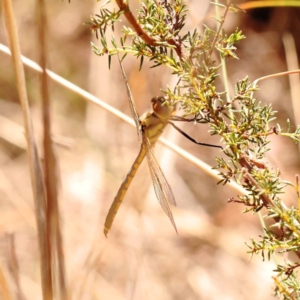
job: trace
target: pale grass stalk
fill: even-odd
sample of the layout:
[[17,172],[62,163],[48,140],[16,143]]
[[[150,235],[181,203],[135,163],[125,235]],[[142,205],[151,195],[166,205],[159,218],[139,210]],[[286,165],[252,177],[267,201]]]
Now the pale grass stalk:
[[[285,51],[288,71],[290,71],[293,69],[299,68],[299,64],[295,42],[293,37],[290,33],[286,33],[283,37],[283,43]],[[300,114],[299,116],[300,108],[300,103],[299,99],[300,93],[300,79],[299,75],[297,76],[293,76],[293,74],[289,74],[288,78],[291,92],[291,97],[294,116],[294,120],[296,124],[300,124]]]
[[292,70],[283,72],[275,73],[270,75],[264,76],[259,78],[254,81],[253,80],[253,84],[257,85],[258,82],[269,79],[283,76],[295,74],[300,74],[300,69],[296,69],[298,70]]
[[[134,121],[128,116],[86,91],[51,71],[47,69],[46,71],[49,77],[61,85],[81,96],[87,100],[101,107],[107,111],[130,125],[135,126]],[[214,170],[207,164],[202,161],[181,148],[161,137],[158,141],[197,167],[205,172],[205,173],[219,181],[219,180],[223,179],[218,175],[218,171]],[[40,66],[31,60],[23,56],[22,57],[24,64],[37,71],[42,73],[42,70]],[[240,185],[232,181],[227,184],[234,189],[240,194],[245,194],[247,193]],[[0,44],[0,51],[5,53],[10,54],[8,48],[2,44]]]

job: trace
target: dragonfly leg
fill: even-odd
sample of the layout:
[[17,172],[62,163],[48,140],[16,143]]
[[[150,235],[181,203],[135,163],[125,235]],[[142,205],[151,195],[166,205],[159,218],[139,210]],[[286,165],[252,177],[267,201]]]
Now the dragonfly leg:
[[222,146],[210,144],[198,142],[183,131],[173,123],[169,121],[168,123],[171,125],[179,132],[188,139],[194,143],[198,145],[212,147],[223,149]]

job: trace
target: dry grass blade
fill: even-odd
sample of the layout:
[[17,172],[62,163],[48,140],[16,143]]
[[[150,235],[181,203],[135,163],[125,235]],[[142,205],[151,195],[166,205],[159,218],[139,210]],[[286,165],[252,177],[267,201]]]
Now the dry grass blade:
[[5,277],[2,264],[0,262],[0,298],[4,300],[12,300],[12,298],[9,290],[8,283]]
[[23,65],[21,59],[21,54],[19,44],[19,40],[11,0],[2,0],[2,4],[6,27],[11,47],[11,51],[16,75],[17,84],[23,115],[25,132],[25,136],[27,141],[27,145],[30,173],[33,193],[35,204],[38,233],[39,247],[41,258],[41,264],[42,290],[44,300],[48,300],[53,299],[52,292],[51,270],[50,249],[48,237],[49,237],[46,219],[47,214],[46,209],[46,200],[45,193],[42,170],[40,165],[38,153],[34,137],[27,95]]
[[63,247],[63,241],[60,228],[60,224],[58,198],[58,191],[57,178],[59,178],[58,174],[57,161],[52,142],[51,117],[50,113],[51,111],[49,93],[48,77],[46,72],[47,60],[46,29],[47,26],[46,11],[44,0],[39,0],[37,3],[37,17],[39,44],[39,61],[43,71],[40,76],[41,86],[41,93],[43,114],[44,143],[43,141],[44,151],[45,179],[45,188],[47,196],[47,211],[48,215],[47,219],[50,236],[51,254],[53,278],[57,279],[59,289],[58,293],[62,299],[67,300],[68,296],[65,277],[65,265]]
[[21,300],[25,299],[24,294],[21,288],[19,276],[20,271],[15,249],[15,238],[13,234],[8,234],[10,235],[7,235],[8,244],[9,252],[9,268],[12,276],[11,276],[13,280],[15,285],[15,288],[17,295],[16,299]]
[[[290,33],[286,33],[283,37],[283,43],[286,55],[286,59],[287,63],[288,71],[291,71],[299,67],[299,63],[297,55],[297,51],[294,38],[293,37]],[[291,92],[291,97],[294,114],[294,120],[296,124],[300,124],[300,115],[299,117],[300,105],[299,99],[300,91],[300,76],[294,76],[290,73],[288,77],[289,79],[290,86]]]
[[287,0],[283,1],[273,0],[270,0],[266,1],[251,1],[237,5],[242,9],[247,10],[255,8],[272,7],[287,7],[289,6],[294,7],[298,7],[300,6],[300,2],[297,0]]

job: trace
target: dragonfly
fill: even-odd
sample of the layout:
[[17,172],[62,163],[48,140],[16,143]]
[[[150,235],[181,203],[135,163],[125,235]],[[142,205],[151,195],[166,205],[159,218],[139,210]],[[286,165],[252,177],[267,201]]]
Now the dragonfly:
[[121,61],[118,57],[125,84],[131,112],[133,118],[136,126],[138,138],[140,145],[140,150],[133,164],[126,177],[122,183],[112,203],[106,218],[104,226],[104,233],[106,237],[111,228],[119,208],[122,203],[126,193],[137,171],[146,156],[156,196],[163,210],[169,219],[177,234],[178,233],[172,212],[169,204],[176,205],[176,201],[171,188],[155,157],[153,148],[155,144],[167,125],[170,124],[182,134],[193,142],[199,145],[223,148],[219,146],[197,142],[169,120],[183,120],[183,118],[174,116],[175,107],[169,104],[166,97],[155,97],[151,99],[152,109],[140,116],[138,114],[128,82]]

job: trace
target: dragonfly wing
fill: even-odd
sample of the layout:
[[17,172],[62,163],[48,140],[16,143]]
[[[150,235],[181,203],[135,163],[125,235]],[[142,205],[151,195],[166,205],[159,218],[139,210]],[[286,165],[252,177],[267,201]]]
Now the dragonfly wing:
[[176,205],[175,199],[172,191],[154,155],[153,148],[145,134],[143,137],[143,142],[146,147],[147,151],[147,159],[152,179],[155,192],[159,202],[162,208],[168,217],[177,233],[177,229],[169,204],[169,202]]
[[128,82],[127,78],[125,73],[121,62],[119,56],[118,57],[118,58],[120,65],[126,88],[129,102],[130,106],[131,113],[135,123],[137,130],[138,138],[140,142],[141,140],[141,127],[138,114],[136,108],[133,98]]

